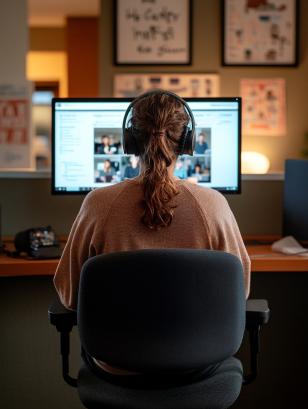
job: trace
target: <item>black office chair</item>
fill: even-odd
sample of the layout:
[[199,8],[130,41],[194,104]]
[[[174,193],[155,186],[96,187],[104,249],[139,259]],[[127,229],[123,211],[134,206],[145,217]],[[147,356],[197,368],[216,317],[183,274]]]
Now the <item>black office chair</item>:
[[[68,385],[77,386],[81,402],[88,408],[172,409],[227,408],[237,399],[243,382],[250,383],[256,376],[260,326],[268,321],[269,313],[266,301],[256,300],[249,302],[247,311],[244,294],[242,266],[238,258],[228,253],[206,250],[178,249],[156,249],[115,253],[93,257],[84,264],[81,274],[77,315],[56,303],[49,308],[49,320],[61,332],[61,349],[63,364],[63,376]],[[77,380],[70,377],[68,361],[69,349],[69,333],[77,322],[82,346],[83,363]],[[251,374],[244,377],[241,362],[233,356],[240,347],[245,327],[245,315],[251,342]],[[93,361],[93,357],[114,366],[132,371],[140,374],[126,376],[112,375],[101,370]]]

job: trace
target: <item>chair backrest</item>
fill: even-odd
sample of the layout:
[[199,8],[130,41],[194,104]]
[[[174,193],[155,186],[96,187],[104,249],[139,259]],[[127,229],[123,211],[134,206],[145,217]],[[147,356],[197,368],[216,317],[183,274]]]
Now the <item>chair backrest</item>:
[[308,241],[308,160],[287,160],[285,164],[285,178],[284,189],[283,212],[283,236],[292,235],[299,240]]
[[86,261],[82,269],[79,289],[78,308],[78,324],[81,342],[85,351],[92,356],[115,366],[143,372],[170,370],[175,371],[196,369],[219,362],[233,355],[238,349],[242,340],[245,324],[245,302],[242,265],[238,258],[228,253],[208,250],[184,249],[151,249],[128,252],[122,252],[96,256]]

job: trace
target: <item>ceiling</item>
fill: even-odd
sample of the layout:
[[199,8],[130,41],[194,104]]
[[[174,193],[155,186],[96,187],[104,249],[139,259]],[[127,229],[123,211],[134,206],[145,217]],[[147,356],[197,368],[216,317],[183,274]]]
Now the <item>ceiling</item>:
[[65,26],[66,16],[97,16],[99,13],[100,0],[27,0],[28,6],[29,26]]

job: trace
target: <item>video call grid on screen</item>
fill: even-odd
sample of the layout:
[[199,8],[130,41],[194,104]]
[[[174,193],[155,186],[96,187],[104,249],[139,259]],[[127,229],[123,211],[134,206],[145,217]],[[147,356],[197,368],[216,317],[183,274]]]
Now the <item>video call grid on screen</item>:
[[[83,98],[54,98],[52,104],[52,194],[84,194],[96,188],[105,186],[138,176],[139,172],[139,158],[131,155],[124,155],[121,142],[122,136],[122,123],[125,111],[132,99],[128,98],[97,98],[93,99]],[[175,176],[181,179],[186,179],[199,185],[216,189],[224,193],[240,193],[240,161],[241,139],[241,98],[185,98],[193,113],[196,125],[196,146],[193,156],[185,155],[179,156],[174,171]]]

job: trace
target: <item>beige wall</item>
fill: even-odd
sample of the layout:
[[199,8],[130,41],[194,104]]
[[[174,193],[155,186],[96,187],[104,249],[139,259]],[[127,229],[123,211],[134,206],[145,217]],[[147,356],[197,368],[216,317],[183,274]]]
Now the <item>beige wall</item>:
[[0,64],[0,83],[17,85],[25,82],[25,58],[28,47],[27,11],[27,4],[26,0],[14,0],[6,1],[0,0],[0,28],[1,32],[0,39],[0,53],[1,57]]
[[308,0],[300,1],[301,10],[300,17],[300,65],[296,68],[279,68],[271,67],[259,68],[245,67],[241,68],[231,67],[222,67],[220,62],[221,44],[221,13],[219,0],[193,0],[193,65],[186,67],[155,66],[137,67],[113,66],[112,7],[112,0],[101,0],[100,36],[101,40],[100,47],[100,96],[112,96],[112,82],[114,73],[141,72],[216,72],[220,74],[222,96],[234,96],[239,95],[239,82],[241,78],[266,78],[277,77],[286,79],[287,105],[287,124],[288,128],[286,137],[259,137],[253,136],[247,137],[243,136],[243,150],[254,150],[266,154],[271,162],[271,171],[278,171],[283,170],[285,158],[299,158],[304,141],[304,134],[308,129],[308,105],[306,101],[308,93],[308,60],[307,56],[308,48]]
[[[82,202],[85,197],[81,195],[63,196],[52,196],[50,190],[51,179],[32,179],[0,178],[0,203],[2,207],[2,232],[4,236],[13,236],[19,231],[30,227],[51,225],[58,234],[68,234]],[[247,235],[281,235],[282,219],[282,207],[283,181],[258,181],[243,181],[242,186],[242,195],[225,195],[240,227],[242,234]]]

